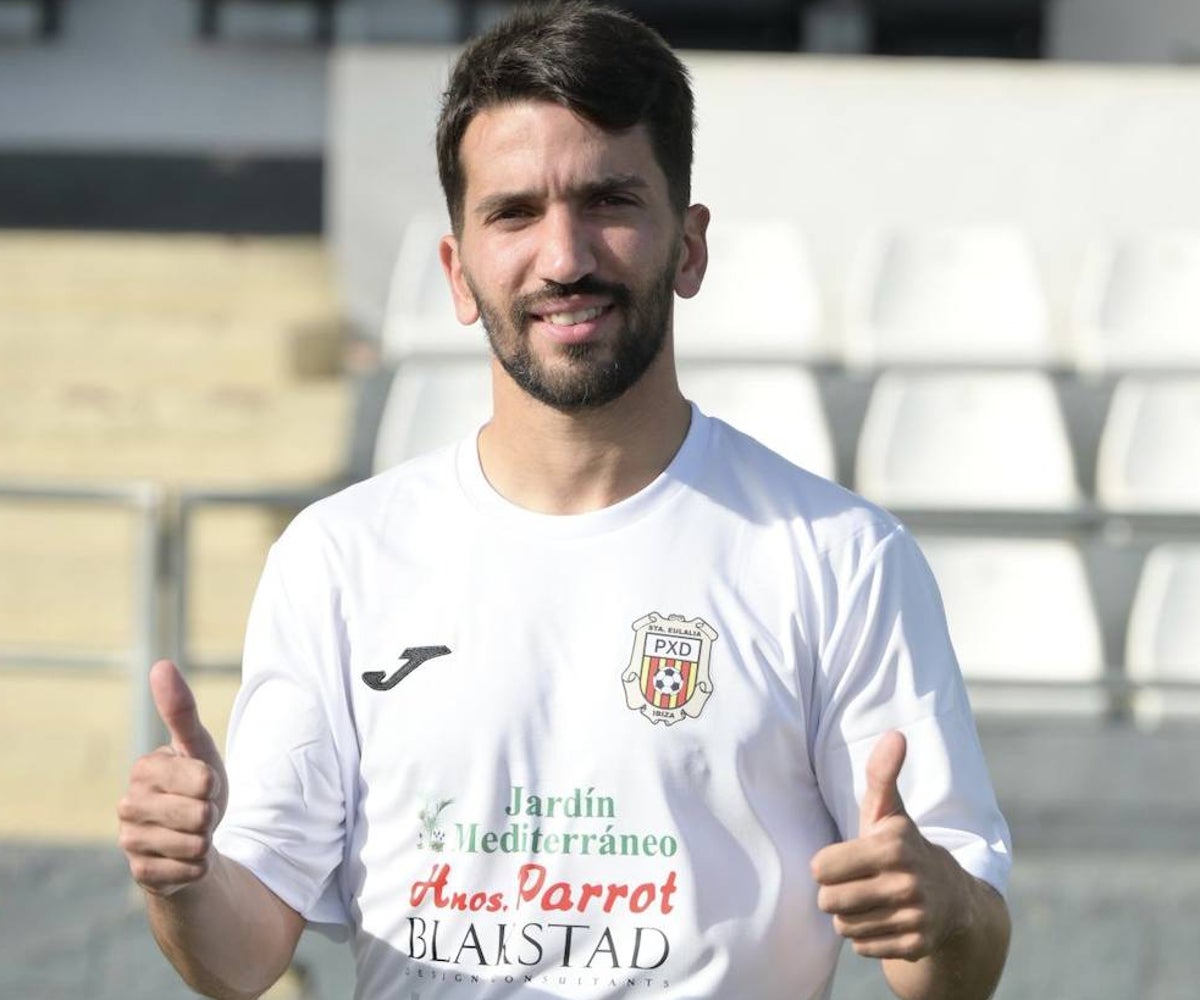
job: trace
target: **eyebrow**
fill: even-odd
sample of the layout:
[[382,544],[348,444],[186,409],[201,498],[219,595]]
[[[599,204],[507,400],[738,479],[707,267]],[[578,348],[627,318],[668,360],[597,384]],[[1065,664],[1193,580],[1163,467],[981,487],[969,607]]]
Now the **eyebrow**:
[[[572,197],[585,201],[616,192],[640,190],[650,187],[648,181],[638,174],[629,173],[610,175],[572,188],[569,193]],[[497,211],[516,205],[527,204],[540,201],[543,197],[542,192],[530,189],[522,191],[502,192],[485,197],[474,206],[473,213],[481,217],[487,217]]]

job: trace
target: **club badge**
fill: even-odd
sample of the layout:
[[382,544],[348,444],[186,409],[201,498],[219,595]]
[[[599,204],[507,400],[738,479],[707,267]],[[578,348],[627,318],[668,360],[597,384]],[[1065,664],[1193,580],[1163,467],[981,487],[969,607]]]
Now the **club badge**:
[[713,690],[710,672],[711,649],[719,634],[701,618],[686,620],[680,615],[664,616],[652,611],[632,624],[635,635],[629,663],[622,676],[628,709],[640,712],[653,723],[661,722],[670,726],[686,717],[697,718]]

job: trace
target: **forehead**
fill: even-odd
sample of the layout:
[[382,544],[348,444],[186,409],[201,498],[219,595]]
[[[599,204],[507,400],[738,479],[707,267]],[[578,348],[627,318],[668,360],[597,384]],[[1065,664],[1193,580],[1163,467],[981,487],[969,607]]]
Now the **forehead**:
[[526,101],[495,105],[476,114],[464,133],[459,154],[465,177],[467,202],[502,191],[535,191],[547,194],[563,192],[605,176],[634,175],[666,192],[666,179],[656,160],[647,130],[641,124],[620,132],[609,132],[554,103]]

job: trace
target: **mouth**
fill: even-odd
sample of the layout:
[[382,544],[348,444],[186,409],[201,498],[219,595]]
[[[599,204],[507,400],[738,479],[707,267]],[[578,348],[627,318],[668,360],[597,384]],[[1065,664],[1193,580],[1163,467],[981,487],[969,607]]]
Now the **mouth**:
[[532,313],[530,318],[542,332],[557,342],[571,344],[584,342],[595,336],[606,318],[614,309],[614,302],[585,305],[553,303]]
[[571,311],[564,311],[542,314],[540,318],[556,326],[571,326],[587,322],[596,319],[607,310],[610,306],[594,306],[586,309]]

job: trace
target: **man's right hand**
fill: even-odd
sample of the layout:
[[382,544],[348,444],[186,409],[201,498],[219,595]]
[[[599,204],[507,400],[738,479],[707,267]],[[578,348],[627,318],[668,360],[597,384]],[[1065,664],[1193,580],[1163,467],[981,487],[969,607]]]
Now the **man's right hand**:
[[168,732],[170,743],[142,757],[132,767],[129,785],[118,806],[120,848],[125,852],[134,880],[152,895],[167,896],[203,878],[209,869],[212,853],[212,835],[227,805],[227,779],[222,759],[212,738],[199,719],[194,695],[174,664],[164,659],[152,667],[149,680],[156,708]]

